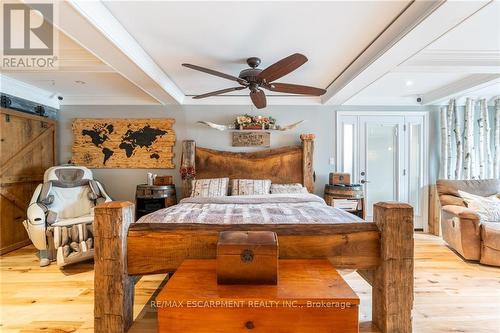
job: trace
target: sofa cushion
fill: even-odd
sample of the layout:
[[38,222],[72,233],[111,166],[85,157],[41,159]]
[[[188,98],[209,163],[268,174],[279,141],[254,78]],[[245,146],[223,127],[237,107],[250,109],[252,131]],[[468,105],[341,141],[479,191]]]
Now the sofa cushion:
[[484,197],[496,194],[500,192],[500,179],[489,179],[485,180],[437,180],[437,190],[440,198],[441,206],[450,205],[454,205],[465,206],[465,204],[460,196],[458,192],[459,190]]
[[500,223],[496,222],[486,222],[481,224],[481,236],[483,244],[484,245],[492,249],[500,251]]
[[476,195],[459,190],[459,195],[463,198],[467,205],[467,207],[477,212],[480,218],[481,222],[500,222],[500,199],[496,195],[492,195],[487,197]]
[[474,220],[479,220],[480,218],[476,211],[473,210],[467,207],[456,205],[447,205],[442,207],[443,211],[454,215],[460,217],[458,218]]
[[454,206],[458,206],[467,207],[465,202],[462,197],[450,195],[449,194],[445,194],[440,196],[440,201],[442,206],[452,205]]

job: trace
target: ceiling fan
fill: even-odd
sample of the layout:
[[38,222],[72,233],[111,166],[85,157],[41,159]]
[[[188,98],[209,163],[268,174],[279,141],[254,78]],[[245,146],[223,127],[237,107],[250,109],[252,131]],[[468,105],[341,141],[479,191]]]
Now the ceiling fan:
[[305,56],[299,53],[295,53],[278,61],[264,70],[257,68],[261,64],[261,59],[257,57],[251,57],[247,59],[247,64],[251,67],[241,71],[237,77],[199,66],[185,63],[182,66],[227,79],[237,82],[240,86],[219,90],[199,95],[192,97],[195,99],[199,99],[222,94],[237,90],[250,89],[250,97],[253,103],[258,109],[265,108],[267,104],[265,93],[261,88],[276,92],[295,94],[319,96],[323,95],[327,91],[324,89],[301,85],[273,82],[295,70],[309,60]]

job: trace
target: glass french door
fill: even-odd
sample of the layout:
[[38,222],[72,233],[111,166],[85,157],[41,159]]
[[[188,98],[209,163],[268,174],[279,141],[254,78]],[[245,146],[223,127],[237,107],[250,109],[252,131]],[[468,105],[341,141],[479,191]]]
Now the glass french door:
[[363,184],[365,194],[366,220],[373,220],[373,204],[382,201],[395,201],[408,202],[414,207],[415,219],[415,228],[422,229],[427,211],[426,203],[427,193],[424,174],[426,170],[424,162],[424,116],[384,115],[340,115],[337,119],[337,166],[338,171],[350,173],[353,182]]
[[403,145],[401,132],[404,124],[404,117],[388,117],[364,116],[359,119],[360,151],[359,157],[360,161],[359,183],[364,184],[366,211],[367,218],[373,217],[373,204],[382,201],[405,201],[401,180],[402,172],[401,158],[403,154],[402,147]]

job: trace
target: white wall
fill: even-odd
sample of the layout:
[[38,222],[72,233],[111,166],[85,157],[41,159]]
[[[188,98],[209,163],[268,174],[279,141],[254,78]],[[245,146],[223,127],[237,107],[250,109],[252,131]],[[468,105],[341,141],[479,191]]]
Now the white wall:
[[[199,146],[222,150],[235,151],[246,151],[257,150],[261,148],[231,148],[231,132],[221,132],[195,123],[200,120],[204,120],[222,124],[230,123],[238,115],[247,113],[267,115],[274,117],[280,125],[286,125],[301,120],[307,121],[294,129],[286,132],[271,132],[271,148],[300,143],[299,133],[316,133],[314,161],[314,167],[316,174],[316,193],[322,195],[324,186],[328,181],[328,174],[335,168],[329,164],[329,157],[335,157],[335,110],[362,110],[401,111],[428,110],[424,108],[394,107],[361,107],[351,106],[347,107],[325,106],[271,106],[262,111],[254,110],[249,106],[92,106],[62,106],[59,115],[59,162],[64,163],[71,159],[71,149],[73,138],[71,127],[71,123],[74,118],[155,118],[168,117],[177,119],[174,128],[177,138],[174,161],[177,169],[94,169],[94,176],[103,183],[111,196],[117,200],[134,200],[135,185],[145,182],[147,172],[153,172],[162,175],[173,175],[179,194],[181,183],[178,169],[181,155],[180,142],[185,139],[194,139]],[[431,148],[432,160],[437,159],[436,152]]]

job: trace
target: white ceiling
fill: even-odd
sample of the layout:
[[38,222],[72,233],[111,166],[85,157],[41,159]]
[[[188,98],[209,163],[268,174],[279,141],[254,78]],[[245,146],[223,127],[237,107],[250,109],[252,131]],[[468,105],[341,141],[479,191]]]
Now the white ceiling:
[[496,83],[500,77],[500,2],[496,1],[489,4],[466,20],[448,32],[419,52],[370,85],[347,102],[353,105],[372,104],[419,105],[416,97],[421,97],[425,100],[425,95],[432,95],[432,104],[442,104],[452,97],[461,97],[466,94],[476,97],[492,98],[500,95],[500,86]]
[[[181,63],[191,63],[235,75],[247,67],[245,59],[255,55],[262,59],[261,68],[265,68],[278,60],[296,52],[304,53],[310,61],[280,81],[326,88],[349,64],[407,5],[407,1],[335,2],[271,2],[267,3],[241,2],[151,2],[146,6],[139,2],[105,1],[106,6],[153,59],[169,76],[185,95],[195,95],[223,88],[234,86],[233,82],[181,67]],[[238,95],[248,95],[245,90]]]
[[493,1],[461,24],[456,27],[430,45],[426,50],[439,50],[446,51],[455,50],[462,51],[466,50],[473,51],[500,51],[500,2]]
[[416,97],[421,97],[424,104],[441,104],[449,98],[467,93],[491,97],[499,94],[500,62],[500,3],[485,0],[436,2],[422,1],[301,1],[264,2],[260,1],[96,1],[74,0],[57,2],[60,14],[57,25],[61,32],[59,39],[60,54],[59,69],[55,71],[2,72],[10,81],[14,79],[64,98],[63,104],[251,104],[245,91],[195,101],[190,96],[233,86],[233,82],[182,67],[182,63],[191,63],[235,75],[246,67],[245,58],[252,56],[260,56],[264,68],[284,57],[296,52],[304,53],[310,60],[294,72],[278,81],[315,86],[329,90],[323,97],[292,96],[268,92],[268,105],[350,104],[355,105],[419,105]]

